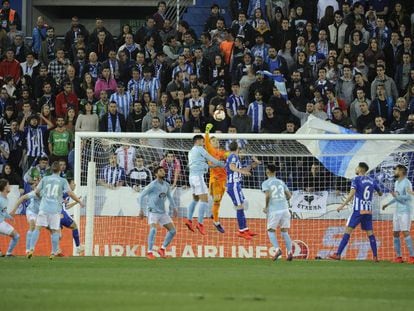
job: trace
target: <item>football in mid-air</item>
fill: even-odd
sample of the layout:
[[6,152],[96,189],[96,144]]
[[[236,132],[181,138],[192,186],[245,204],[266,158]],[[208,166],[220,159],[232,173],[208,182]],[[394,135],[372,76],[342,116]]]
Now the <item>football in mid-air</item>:
[[225,119],[226,115],[224,111],[222,110],[215,110],[213,114],[213,118],[217,121],[221,121]]

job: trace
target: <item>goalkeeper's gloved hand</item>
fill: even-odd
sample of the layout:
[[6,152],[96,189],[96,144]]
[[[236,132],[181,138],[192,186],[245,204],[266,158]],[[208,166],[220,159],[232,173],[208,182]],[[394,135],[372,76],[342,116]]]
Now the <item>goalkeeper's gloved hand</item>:
[[205,133],[209,133],[213,127],[213,124],[212,123],[208,123],[206,126],[205,131]]

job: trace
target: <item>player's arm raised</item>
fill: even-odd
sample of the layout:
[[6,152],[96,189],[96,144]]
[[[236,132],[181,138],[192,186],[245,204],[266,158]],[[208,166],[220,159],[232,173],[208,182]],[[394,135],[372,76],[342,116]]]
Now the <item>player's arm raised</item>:
[[346,199],[337,209],[338,212],[344,209],[347,204],[353,199],[356,192],[355,188],[352,188],[347,198]]

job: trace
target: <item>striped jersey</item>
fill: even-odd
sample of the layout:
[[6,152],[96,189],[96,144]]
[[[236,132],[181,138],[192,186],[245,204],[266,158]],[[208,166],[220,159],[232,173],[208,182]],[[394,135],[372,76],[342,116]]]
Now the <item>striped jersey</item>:
[[125,116],[125,119],[129,114],[133,101],[131,94],[127,92],[123,93],[125,94],[113,93],[110,97],[110,101],[113,101],[117,103],[117,111]]
[[187,73],[189,75],[184,75],[184,81],[183,81],[185,85],[187,85],[189,84],[189,80],[188,77],[193,73],[193,69],[191,65],[187,64],[185,64],[183,68],[178,65],[175,67],[174,68],[172,72],[172,78],[173,80],[177,72]]
[[47,129],[47,126],[39,126],[35,128],[31,127],[32,126],[27,126],[25,129],[24,135],[26,139],[26,142],[27,156],[34,157],[38,157],[45,156],[46,154],[44,148],[44,136]]
[[263,103],[259,103],[255,101],[251,103],[250,102],[247,113],[251,118],[252,120],[252,132],[254,133],[258,133],[261,131],[263,118],[264,114],[264,105]]
[[125,172],[124,168],[123,168],[118,165],[114,166],[108,165],[101,169],[100,179],[104,181],[106,183],[115,186],[118,182],[125,181]]
[[204,110],[205,102],[203,97],[199,97],[198,99],[190,98],[188,100],[185,104],[185,108],[189,108],[190,110],[194,107],[200,107],[201,113],[203,116],[204,114]]
[[148,92],[150,95],[152,101],[157,102],[158,100],[158,91],[160,88],[160,83],[158,79],[156,78],[152,78],[148,80],[146,79],[141,79],[139,83],[139,89],[141,93],[142,94],[146,92]]
[[240,183],[242,179],[242,177],[241,173],[232,171],[230,168],[230,164],[235,164],[236,168],[241,169],[242,167],[239,156],[233,153],[231,153],[227,159],[226,162],[225,169],[226,167],[227,181],[227,185],[236,183]]
[[231,110],[234,116],[235,114],[236,116],[237,109],[241,106],[245,106],[245,101],[243,96],[240,96],[232,94],[227,98],[226,107],[226,109]]
[[358,212],[362,214],[372,214],[372,202],[374,191],[381,192],[375,180],[368,176],[357,176],[352,179],[351,185],[351,189],[355,189],[355,194],[353,202],[353,208],[354,212]]
[[141,80],[136,80],[132,79],[128,82],[127,86],[127,90],[132,96],[134,101],[138,101],[140,96],[140,92],[139,87]]

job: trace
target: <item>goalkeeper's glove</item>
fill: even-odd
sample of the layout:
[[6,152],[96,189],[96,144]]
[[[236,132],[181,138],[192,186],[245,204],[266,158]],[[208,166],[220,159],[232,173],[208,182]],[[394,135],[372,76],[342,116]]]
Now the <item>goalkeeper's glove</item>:
[[213,127],[213,124],[212,123],[208,123],[206,126],[205,131],[205,133],[209,133]]

